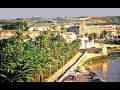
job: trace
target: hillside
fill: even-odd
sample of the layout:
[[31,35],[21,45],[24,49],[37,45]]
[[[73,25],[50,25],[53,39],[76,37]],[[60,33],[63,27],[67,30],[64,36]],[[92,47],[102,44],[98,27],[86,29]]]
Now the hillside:
[[105,17],[101,16],[94,16],[90,18],[89,17],[90,22],[86,24],[119,24],[120,26],[120,16],[103,16]]

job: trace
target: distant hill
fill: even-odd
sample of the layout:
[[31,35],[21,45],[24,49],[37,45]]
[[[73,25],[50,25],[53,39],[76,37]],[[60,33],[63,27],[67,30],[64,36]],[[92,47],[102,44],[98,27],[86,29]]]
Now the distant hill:
[[102,16],[104,17],[100,16],[94,16],[88,19],[89,21],[90,22],[86,24],[119,24],[120,26],[120,16]]

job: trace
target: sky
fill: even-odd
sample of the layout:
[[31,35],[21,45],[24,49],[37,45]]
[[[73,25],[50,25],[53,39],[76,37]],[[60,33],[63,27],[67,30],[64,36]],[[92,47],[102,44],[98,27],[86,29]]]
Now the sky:
[[120,16],[120,8],[0,8],[0,19],[9,19],[20,18],[24,18],[39,17],[47,18],[56,17],[72,17],[87,16]]

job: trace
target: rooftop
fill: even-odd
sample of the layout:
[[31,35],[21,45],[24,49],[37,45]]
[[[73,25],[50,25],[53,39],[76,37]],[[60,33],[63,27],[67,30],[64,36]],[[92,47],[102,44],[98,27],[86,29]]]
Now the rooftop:
[[63,34],[68,35],[73,35],[73,32],[63,32]]

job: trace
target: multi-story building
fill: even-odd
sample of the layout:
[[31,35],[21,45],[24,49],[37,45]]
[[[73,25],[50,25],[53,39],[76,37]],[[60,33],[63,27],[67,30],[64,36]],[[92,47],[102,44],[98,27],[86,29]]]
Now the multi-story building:
[[99,35],[103,32],[101,31],[105,31],[104,30],[111,33],[112,32],[117,32],[117,29],[115,28],[119,27],[120,27],[120,26],[116,25],[88,25],[88,26],[84,24],[84,19],[82,22],[81,20],[79,32],[81,32],[78,34],[84,35],[86,33],[90,34],[91,33],[97,33],[97,35]]

